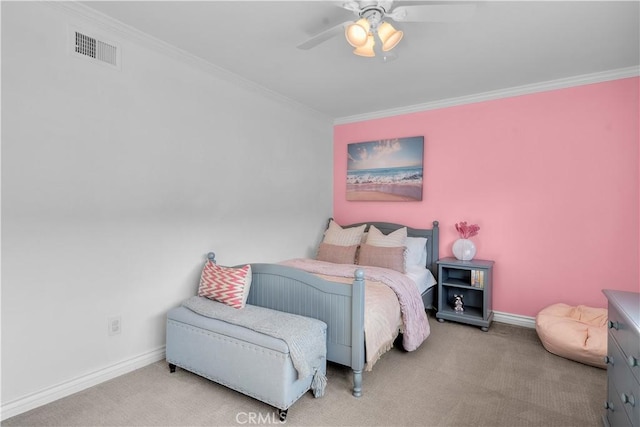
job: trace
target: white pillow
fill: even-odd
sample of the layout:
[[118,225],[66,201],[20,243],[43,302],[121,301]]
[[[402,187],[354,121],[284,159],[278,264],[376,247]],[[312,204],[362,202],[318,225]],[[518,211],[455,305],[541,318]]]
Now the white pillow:
[[350,246],[359,245],[361,242],[362,236],[366,227],[366,224],[356,227],[343,228],[331,219],[329,226],[324,235],[323,243],[340,246]]
[[403,227],[387,235],[384,234],[373,225],[371,225],[369,229],[366,244],[379,247],[404,247],[407,237],[407,228]]
[[419,237],[407,237],[406,242],[407,251],[406,252],[406,263],[407,267],[416,265],[424,268],[426,266],[427,252],[426,243],[427,245],[427,238]]

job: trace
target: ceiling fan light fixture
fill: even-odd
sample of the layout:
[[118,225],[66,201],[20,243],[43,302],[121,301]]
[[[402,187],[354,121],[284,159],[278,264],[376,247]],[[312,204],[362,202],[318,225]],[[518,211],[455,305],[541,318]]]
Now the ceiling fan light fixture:
[[386,52],[394,48],[400,41],[403,37],[403,32],[395,29],[392,25],[387,22],[383,22],[378,26],[377,33],[382,43],[382,50]]
[[345,30],[345,36],[347,40],[353,47],[358,48],[363,46],[367,43],[370,26],[369,22],[366,18],[362,18],[358,20],[358,21],[347,26]]
[[359,56],[368,57],[375,57],[374,47],[375,43],[373,34],[369,32],[366,42],[363,46],[357,47],[354,49],[353,53]]

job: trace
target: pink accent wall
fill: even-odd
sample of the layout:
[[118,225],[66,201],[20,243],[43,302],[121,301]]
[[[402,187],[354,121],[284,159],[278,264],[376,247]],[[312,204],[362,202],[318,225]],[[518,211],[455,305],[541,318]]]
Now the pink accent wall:
[[[473,239],[477,247],[477,258],[495,260],[493,309],[497,311],[532,317],[542,308],[556,302],[606,307],[606,300],[601,291],[605,288],[639,291],[639,193],[639,77],[613,81],[335,126],[334,131],[334,218],[342,224],[370,220],[404,223],[416,227],[429,227],[434,219],[440,222],[440,257],[451,256],[451,247],[457,235],[453,224],[463,220],[479,224],[482,230]],[[421,135],[425,137],[423,201],[417,202],[354,202],[345,200],[346,148],[347,143]]]

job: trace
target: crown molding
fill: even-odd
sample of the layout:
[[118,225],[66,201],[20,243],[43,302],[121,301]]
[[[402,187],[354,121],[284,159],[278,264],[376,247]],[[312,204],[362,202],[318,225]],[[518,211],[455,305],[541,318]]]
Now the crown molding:
[[73,1],[47,1],[42,3],[80,19],[96,27],[101,31],[107,32],[128,41],[136,43],[171,58],[199,69],[209,74],[247,90],[264,96],[298,111],[302,110],[321,119],[331,121],[331,117],[308,106],[264,87],[224,68],[216,65],[150,35],[102,13],[86,5]]
[[403,107],[350,116],[334,119],[334,125],[346,124],[357,122],[425,111],[501,99],[511,97],[567,88],[639,76],[640,72],[640,65],[626,68],[576,76],[532,84],[503,89],[476,94]]

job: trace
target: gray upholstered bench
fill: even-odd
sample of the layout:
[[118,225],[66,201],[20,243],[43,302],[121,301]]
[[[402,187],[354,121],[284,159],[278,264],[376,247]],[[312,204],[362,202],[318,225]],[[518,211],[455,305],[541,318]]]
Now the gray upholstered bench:
[[[263,327],[253,329],[201,314],[183,305],[169,311],[167,318],[166,358],[172,373],[177,366],[278,408],[281,420],[285,419],[289,407],[312,387],[317,398],[322,395],[325,383],[326,365],[326,324],[319,320],[249,305],[240,310],[243,315],[250,313],[258,314],[260,319],[275,319]],[[292,334],[300,337],[310,333],[322,335],[311,337],[316,348],[312,349],[315,360],[307,360],[305,377],[299,378],[300,360],[297,342],[293,353],[287,343],[288,337],[281,339],[270,335],[278,335],[285,325],[289,335],[293,325],[300,325],[302,331]],[[206,298],[194,297],[188,301],[201,298],[198,304],[208,304]]]

